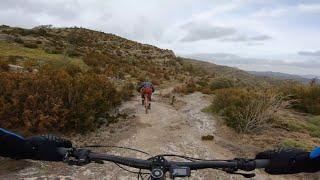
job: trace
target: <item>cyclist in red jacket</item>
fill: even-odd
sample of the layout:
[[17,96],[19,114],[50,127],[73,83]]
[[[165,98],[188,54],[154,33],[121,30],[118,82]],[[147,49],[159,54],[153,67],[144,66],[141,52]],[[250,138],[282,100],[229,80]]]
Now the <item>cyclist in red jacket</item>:
[[137,91],[141,93],[142,103],[143,106],[144,104],[144,95],[147,95],[150,102],[152,98],[152,94],[155,90],[153,84],[150,82],[143,82],[139,84],[137,88]]

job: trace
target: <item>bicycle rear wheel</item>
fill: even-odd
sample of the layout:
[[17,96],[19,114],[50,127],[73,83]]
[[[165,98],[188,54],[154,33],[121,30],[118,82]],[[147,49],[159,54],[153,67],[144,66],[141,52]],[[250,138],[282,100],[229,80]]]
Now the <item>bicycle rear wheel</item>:
[[148,114],[149,106],[149,100],[147,94],[146,96],[145,94],[144,99],[145,113]]

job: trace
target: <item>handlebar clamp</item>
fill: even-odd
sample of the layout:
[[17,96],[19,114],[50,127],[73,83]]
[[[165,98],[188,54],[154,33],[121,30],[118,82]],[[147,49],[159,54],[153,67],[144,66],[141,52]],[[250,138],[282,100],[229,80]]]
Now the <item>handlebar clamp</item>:
[[[67,151],[66,152],[64,156],[63,161],[69,164],[70,165],[82,166],[87,164],[91,162],[89,155],[91,152],[90,150],[82,149],[75,149],[73,148]],[[70,157],[74,157],[74,160],[73,158],[71,159]]]
[[166,159],[162,156],[156,156],[151,159],[152,163],[152,167],[151,174],[150,174],[153,179],[160,180],[164,179],[165,173],[166,173],[168,169],[167,168],[168,163]]
[[236,158],[234,159],[237,163],[237,168],[245,171],[251,171],[255,169],[256,168],[256,164],[255,164],[254,160],[241,158]]

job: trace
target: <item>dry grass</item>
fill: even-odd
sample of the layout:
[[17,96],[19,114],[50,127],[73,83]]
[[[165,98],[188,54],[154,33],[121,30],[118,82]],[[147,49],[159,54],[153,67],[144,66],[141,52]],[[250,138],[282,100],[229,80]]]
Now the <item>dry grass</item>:
[[277,112],[283,104],[282,97],[278,94],[272,91],[249,90],[241,88],[231,88],[227,89],[221,89],[216,91],[215,96],[214,102],[212,107],[214,111],[225,117],[227,125],[233,128],[240,133],[255,133],[260,132],[267,127],[270,122],[272,122],[275,117]]
[[263,129],[267,129],[265,128],[269,126],[271,120],[275,119],[276,114],[282,105],[282,98],[278,96],[280,95],[274,94],[269,94],[263,98],[255,99],[245,106],[242,112],[237,113],[236,117],[239,121],[244,122],[245,122],[244,127],[241,128],[241,132],[258,132]]
[[313,149],[314,147],[315,146],[306,143],[305,141],[301,140],[297,140],[289,138],[287,138],[283,140],[282,141],[280,145],[280,147],[287,148],[296,148],[303,149],[308,151],[309,149],[309,151]]
[[[22,46],[18,44],[13,43],[1,42],[0,40],[0,56],[2,57],[19,56],[28,58],[32,59],[51,60],[60,60],[65,58],[64,56],[60,54],[61,55],[53,54],[49,54],[44,51],[40,49],[32,49],[25,47]],[[69,60],[74,58],[66,58],[69,59]]]
[[316,115],[320,115],[320,84],[318,84],[314,81],[311,81],[309,85],[305,85],[296,83],[288,83],[279,88],[279,92],[283,93],[284,94],[288,97],[288,99],[292,100],[292,107],[297,110],[303,112],[310,113]]
[[[0,126],[3,127],[13,129],[17,128],[27,132],[44,132],[51,131],[74,132],[84,132],[93,130],[103,123],[111,121],[108,112],[115,109],[123,100],[131,96],[130,87],[125,88],[126,92],[117,91],[115,85],[104,76],[88,72],[83,72],[78,68],[71,65],[57,69],[49,66],[42,69],[38,74],[26,73],[0,73],[0,120]],[[122,96],[124,94],[127,96]]]

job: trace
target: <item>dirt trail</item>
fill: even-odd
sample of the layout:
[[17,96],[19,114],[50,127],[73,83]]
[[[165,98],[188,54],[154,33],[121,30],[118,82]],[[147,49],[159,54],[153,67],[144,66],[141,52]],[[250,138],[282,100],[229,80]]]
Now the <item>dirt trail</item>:
[[[201,112],[202,109],[210,104],[210,97],[199,93],[194,93],[183,97],[178,97],[179,101],[185,101],[184,105],[178,109],[173,107],[168,103],[163,102],[159,96],[155,95],[155,100],[152,104],[152,108],[149,114],[145,114],[144,110],[140,103],[140,99],[138,96],[121,107],[120,111],[131,114],[131,120],[124,123],[119,123],[111,127],[103,127],[96,132],[88,135],[85,137],[80,136],[72,138],[74,142],[82,142],[82,144],[105,144],[108,142],[120,146],[126,146],[136,148],[151,153],[152,155],[161,154],[178,154],[201,158],[213,159],[216,158],[234,158],[233,153],[215,142],[223,140],[216,131],[216,126],[215,121],[211,115]],[[61,163],[35,162],[32,161],[32,165],[19,171],[10,174],[0,175],[0,179],[24,178],[33,179],[110,179],[114,180],[119,179],[136,179],[136,175],[125,172],[115,165],[111,163],[105,163],[104,165],[96,164],[92,164],[82,167],[71,167]],[[242,177],[230,175],[216,170],[203,170],[193,172],[191,179],[243,179]],[[136,152],[120,150],[108,150],[109,152],[133,157],[138,157],[147,158],[147,156]],[[269,176],[264,173],[258,173],[255,179],[292,179],[292,177],[278,176]],[[201,141],[202,135],[214,135],[214,141]],[[100,149],[104,151],[107,149]]]

